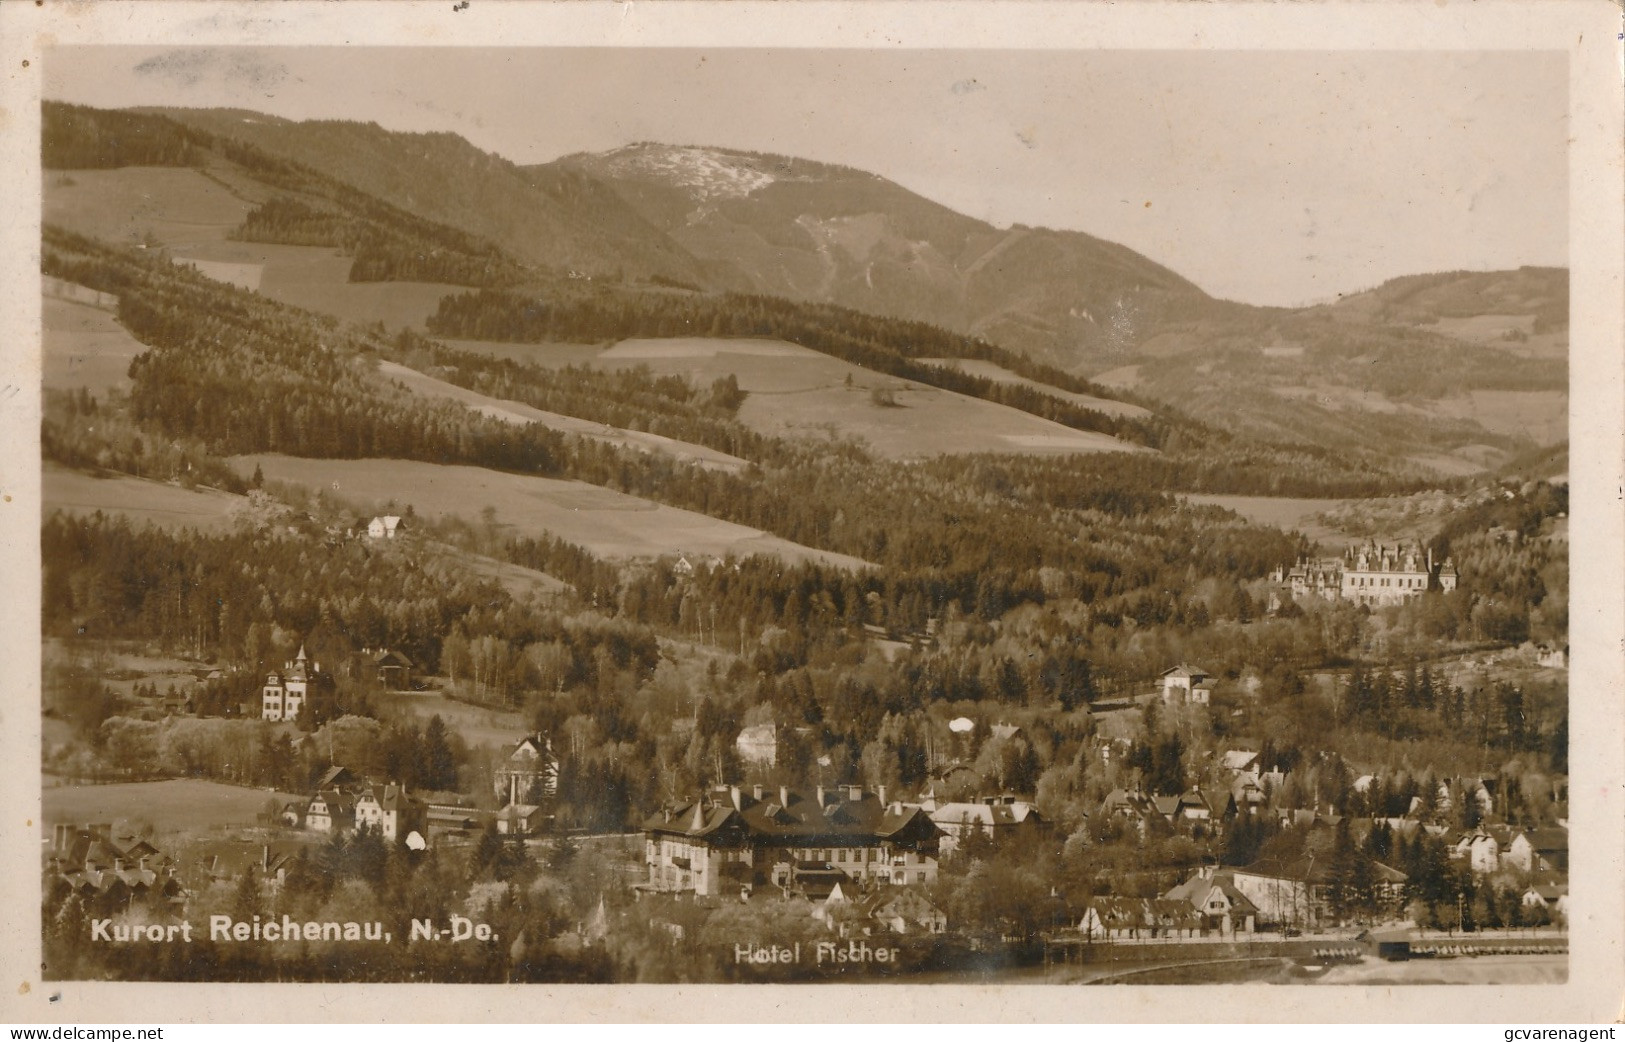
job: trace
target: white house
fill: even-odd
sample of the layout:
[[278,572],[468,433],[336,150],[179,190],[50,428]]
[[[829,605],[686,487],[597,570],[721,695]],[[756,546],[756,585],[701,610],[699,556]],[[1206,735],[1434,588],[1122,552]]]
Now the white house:
[[402,524],[402,518],[398,516],[387,515],[374,517],[368,524],[368,536],[373,539],[394,539],[400,531],[404,531]]
[[1524,872],[1555,871],[1567,872],[1568,866],[1568,829],[1547,827],[1520,831],[1508,847],[1505,860],[1510,865]]
[[261,694],[261,718],[270,721],[292,721],[296,719],[303,705],[308,701],[310,679],[319,671],[319,663],[308,662],[305,650],[302,644],[294,661],[286,662],[282,673],[273,672],[267,675]]
[[355,807],[354,800],[337,789],[319,792],[313,797],[307,807],[305,815],[305,827],[310,831],[327,832],[338,830],[349,830],[355,823]]
[[1014,796],[986,797],[978,802],[954,802],[938,804],[932,798],[920,804],[943,834],[940,844],[943,854],[949,854],[967,837],[979,833],[995,843],[1014,835],[1043,828],[1045,822],[1035,806]]
[[774,724],[768,723],[744,728],[737,737],[736,748],[741,760],[746,763],[761,764],[772,768],[776,761],[776,728]]
[[1236,887],[1232,873],[1209,866],[1199,870],[1196,875],[1176,886],[1162,896],[1167,900],[1185,901],[1223,936],[1230,936],[1237,932],[1254,933],[1259,912],[1255,904]]
[[356,828],[371,827],[377,829],[385,840],[395,842],[398,838],[403,839],[408,832],[422,829],[426,810],[420,802],[408,796],[402,787],[390,785],[379,791],[369,787],[361,792],[353,804]]
[[1163,672],[1161,676],[1162,686],[1162,696],[1165,703],[1175,704],[1188,702],[1205,705],[1209,704],[1211,696],[1211,675],[1204,669],[1184,664],[1179,664]]

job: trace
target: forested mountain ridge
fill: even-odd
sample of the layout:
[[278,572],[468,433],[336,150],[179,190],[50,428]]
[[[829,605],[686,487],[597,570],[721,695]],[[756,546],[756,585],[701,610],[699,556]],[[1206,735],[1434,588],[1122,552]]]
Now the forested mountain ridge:
[[704,277],[694,259],[594,178],[570,171],[527,171],[496,155],[481,151],[454,133],[411,134],[385,130],[375,124],[344,121],[294,122],[244,114],[236,110],[161,109],[148,111],[189,127],[254,146],[265,152],[316,169],[374,197],[391,201],[414,214],[485,238],[524,262],[600,276],[643,278],[654,276],[696,284]]

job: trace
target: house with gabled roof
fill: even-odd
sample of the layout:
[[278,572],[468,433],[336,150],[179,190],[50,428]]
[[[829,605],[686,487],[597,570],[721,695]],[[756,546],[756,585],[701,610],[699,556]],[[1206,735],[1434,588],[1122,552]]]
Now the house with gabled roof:
[[509,804],[546,805],[557,797],[559,762],[546,735],[535,733],[522,738],[493,772],[493,786],[496,796]]
[[980,834],[997,844],[1018,834],[1037,833],[1048,825],[1035,806],[1012,795],[995,797],[986,797],[974,802],[950,802],[938,804],[934,799],[922,800],[921,806],[942,832],[941,850],[944,855],[951,854],[967,837]]
[[1474,874],[1486,875],[1498,872],[1503,866],[1503,856],[1512,842],[1511,830],[1504,825],[1481,825],[1460,834],[1450,848],[1450,858],[1465,860]]
[[361,654],[363,665],[382,687],[391,690],[405,690],[411,687],[414,664],[409,657],[397,649],[381,648],[364,648]]
[[541,807],[536,805],[510,803],[497,812],[495,819],[497,830],[502,835],[529,835],[540,830],[546,818]]
[[304,817],[306,829],[319,832],[350,831],[355,827],[355,798],[340,789],[331,788],[317,792],[308,803]]
[[417,832],[420,836],[427,831],[425,803],[407,795],[404,786],[387,785],[382,787],[367,786],[357,794],[353,806],[355,828],[375,828],[387,842],[403,842],[410,833]]
[[882,887],[866,899],[865,908],[868,918],[893,933],[903,935],[920,934],[941,934],[947,931],[947,916],[939,909],[917,888],[889,886]]
[[1182,663],[1165,670],[1161,675],[1162,698],[1166,704],[1194,703],[1206,705],[1210,702],[1212,689],[1211,674],[1203,668]]
[[405,530],[401,516],[387,515],[373,517],[368,525],[367,532],[369,538],[376,539],[394,539]]
[[1077,928],[1089,940],[1189,939],[1203,935],[1202,918],[1186,901],[1177,900],[1106,896],[1096,896],[1087,901]]
[[1233,781],[1223,814],[1227,820],[1240,816],[1252,817],[1269,808],[1270,794],[1255,772],[1247,772],[1239,775]]
[[72,893],[84,898],[121,906],[129,900],[152,899],[178,904],[185,899],[185,890],[178,878],[174,859],[134,834],[116,833],[110,824],[100,823],[81,826],[55,824],[45,866],[46,900]]
[[[1234,887],[1258,908],[1258,922],[1284,927],[1315,928],[1332,923],[1330,895],[1333,874],[1331,858],[1307,854],[1301,857],[1261,859],[1248,866],[1231,870]],[[1373,860],[1370,867],[1379,902],[1390,907],[1397,906],[1407,877],[1404,873]]]
[[1544,827],[1519,831],[1507,848],[1505,859],[1509,865],[1525,872],[1568,872],[1568,829],[1560,827]]
[[1569,888],[1566,881],[1552,878],[1532,882],[1520,896],[1520,904],[1526,909],[1544,908],[1549,914],[1567,921],[1569,909]]
[[1233,872],[1208,866],[1201,869],[1189,879],[1171,889],[1163,895],[1164,899],[1187,902],[1203,919],[1206,927],[1217,931],[1223,936],[1230,936],[1237,932],[1253,933],[1259,916],[1259,909],[1235,884]]
[[689,891],[702,896],[747,892],[761,886],[787,887],[823,877],[807,873],[831,869],[852,880],[909,885],[930,884],[936,879],[941,831],[921,807],[885,802],[884,791],[869,793],[858,786],[820,787],[810,791],[780,788],[720,786],[693,799],[671,804],[644,820],[645,859],[649,875],[641,889],[660,891]]

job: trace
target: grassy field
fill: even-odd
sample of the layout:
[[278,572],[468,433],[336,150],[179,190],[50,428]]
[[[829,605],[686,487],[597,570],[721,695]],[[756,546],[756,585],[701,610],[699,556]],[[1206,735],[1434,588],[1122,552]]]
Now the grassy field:
[[[902,459],[945,454],[983,452],[1052,454],[1139,450],[1111,437],[1072,429],[1008,407],[884,375],[793,344],[768,340],[696,338],[626,340],[596,355],[594,367],[646,366],[657,375],[680,375],[700,387],[732,374],[749,395],[738,413],[740,421],[761,433],[814,440],[848,437],[860,439],[881,455]],[[895,405],[878,404],[876,391],[889,395]]]
[[183,693],[198,682],[195,670],[212,668],[200,661],[150,653],[134,642],[79,639],[71,642],[49,637],[42,644],[43,661],[48,666],[77,660],[98,671],[103,685],[128,696],[135,685],[155,685],[161,694],[171,685]]
[[126,389],[130,384],[128,373],[131,360],[148,349],[115,320],[112,311],[85,303],[47,296],[42,308],[43,387],[55,389],[74,389],[82,387],[97,395],[112,389]]
[[1441,400],[1436,407],[1444,415],[1473,420],[1493,433],[1532,438],[1539,445],[1552,445],[1568,439],[1568,395],[1561,391],[1507,391],[1475,390],[1466,395]]
[[352,283],[344,281],[298,281],[282,270],[268,269],[262,293],[281,302],[315,312],[329,314],[342,320],[364,325],[380,322],[388,329],[413,328],[422,331],[426,318],[438,309],[439,302],[445,295],[467,291],[462,287],[448,284],[399,281],[364,283]]
[[1179,497],[1188,502],[1218,506],[1230,510],[1255,523],[1301,532],[1313,540],[1324,543],[1351,542],[1345,534],[1317,519],[1315,515],[1342,507],[1348,501],[1335,499],[1305,499],[1207,494],[1187,494]]
[[450,730],[458,734],[472,747],[482,746],[498,749],[512,746],[530,730],[522,713],[489,709],[455,700],[440,693],[415,693],[394,693],[375,697],[375,706],[385,715],[400,713],[417,719],[421,723],[438,714]]
[[557,368],[573,365],[585,365],[597,359],[607,349],[604,345],[554,342],[534,344],[476,340],[442,339],[448,346],[488,357]]
[[42,516],[48,516],[59,509],[73,516],[86,516],[96,512],[127,517],[136,525],[149,522],[170,530],[191,528],[206,532],[228,529],[232,523],[235,508],[244,502],[243,497],[208,489],[190,490],[160,482],[127,476],[101,478],[46,462],[42,475]]
[[437,563],[446,569],[495,580],[511,595],[519,599],[527,599],[531,597],[551,598],[569,589],[567,584],[548,574],[521,566],[435,544],[425,544]]
[[1140,382],[1141,376],[1139,364],[1133,364],[1114,368],[1089,377],[1091,381],[1103,386],[1116,389],[1132,389]]
[[239,225],[255,204],[198,171],[190,168],[129,167],[109,170],[46,171],[43,176],[42,219],[80,234],[121,244],[151,239],[171,248],[225,239],[226,233]]
[[704,446],[644,432],[627,430],[535,408],[523,403],[496,399],[449,383],[393,362],[379,361],[379,371],[384,378],[398,382],[417,394],[453,400],[491,417],[519,425],[538,423],[550,429],[577,435],[619,447],[660,454],[707,468],[738,473],[748,467],[748,461]]
[[676,553],[722,557],[764,554],[795,563],[810,559],[839,567],[863,567],[858,559],[804,547],[756,530],[580,482],[499,473],[480,468],[394,460],[317,460],[268,455],[234,457],[231,464],[246,475],[259,465],[267,479],[330,489],[350,501],[410,503],[418,515],[431,518],[455,516],[480,525],[485,507],[493,508],[498,529],[521,535],[551,534],[609,559],[644,559]]
[[1115,416],[1145,417],[1151,415],[1150,411],[1138,405],[1062,390],[1021,376],[994,363],[981,360],[949,358],[922,358],[918,361],[953,369],[998,383],[1028,387],[1083,407]]
[[246,788],[195,779],[177,779],[151,782],[53,786],[42,789],[43,821],[46,826],[58,823],[107,823],[137,830],[149,825],[159,833],[172,833],[202,828],[254,824],[256,815],[269,797],[287,800],[299,798],[294,794],[283,794],[264,789]]

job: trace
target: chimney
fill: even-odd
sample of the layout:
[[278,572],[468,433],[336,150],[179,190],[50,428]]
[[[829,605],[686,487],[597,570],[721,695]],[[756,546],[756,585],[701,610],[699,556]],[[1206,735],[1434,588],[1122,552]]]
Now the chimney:
[[824,786],[820,784],[816,788],[816,799],[818,807],[821,809],[825,806],[825,791]]
[[779,805],[787,807],[789,800],[789,791],[787,786],[781,785],[778,791]]
[[849,785],[847,788],[847,797],[849,801],[856,802],[862,799],[863,792],[861,785]]
[[729,789],[732,805],[737,812],[743,810],[740,788],[736,785],[731,785]]
[[878,801],[883,809],[886,805],[886,788],[883,784],[876,787]]
[[759,784],[755,784],[753,787],[753,798],[758,801],[762,800],[763,792],[763,786]]

